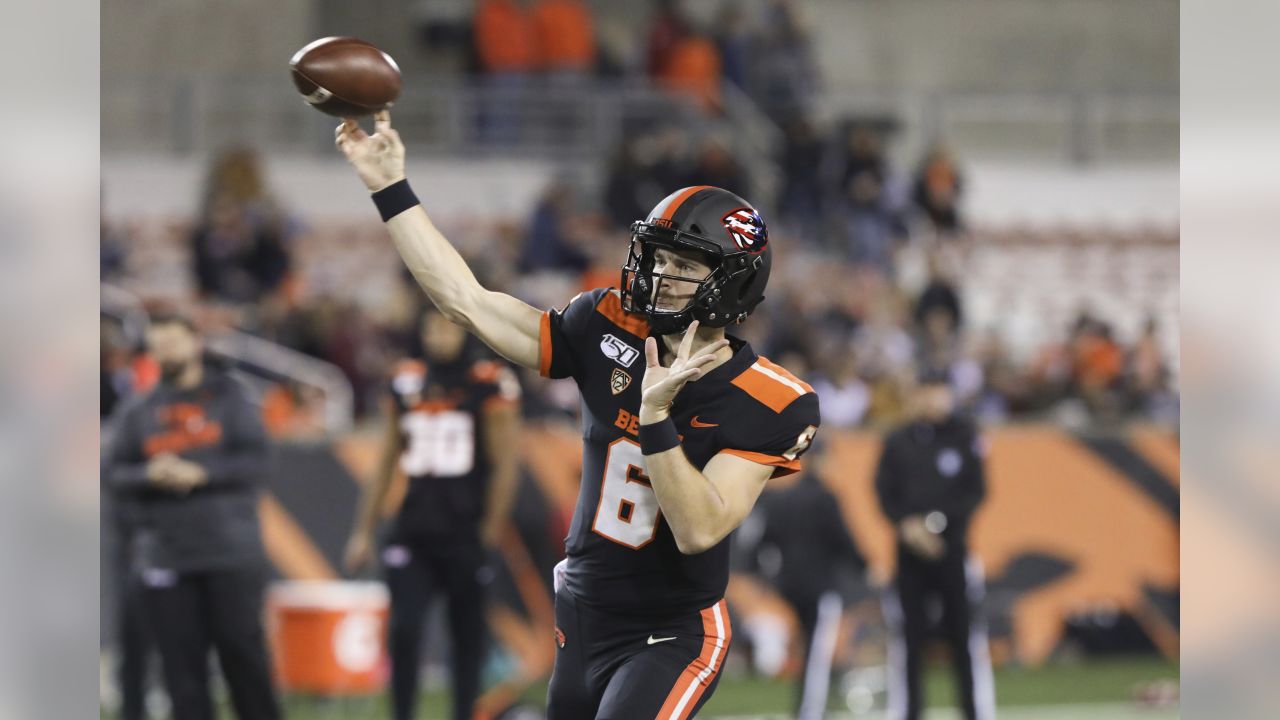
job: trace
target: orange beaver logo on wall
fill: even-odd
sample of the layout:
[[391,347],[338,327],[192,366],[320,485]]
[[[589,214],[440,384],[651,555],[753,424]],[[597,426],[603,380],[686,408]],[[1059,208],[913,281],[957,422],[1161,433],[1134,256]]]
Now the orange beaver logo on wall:
[[[1149,613],[1144,588],[1176,588],[1179,583],[1178,521],[1114,468],[1067,433],[1052,427],[1004,427],[983,433],[990,442],[987,469],[987,498],[975,515],[969,546],[985,566],[989,590],[1019,569],[1036,570],[1045,577],[1007,599],[1013,656],[1034,664],[1045,660],[1060,640],[1066,619],[1075,611],[1102,603],[1134,614],[1162,651],[1177,656],[1177,632]],[[888,573],[894,562],[894,532],[880,511],[873,484],[880,439],[869,432],[828,433],[829,452],[815,468],[840,501],[844,515],[871,564]],[[1176,458],[1176,443],[1169,439],[1164,451]],[[988,614],[1000,612],[996,602],[988,595]],[[1176,461],[1162,465],[1177,469]]]

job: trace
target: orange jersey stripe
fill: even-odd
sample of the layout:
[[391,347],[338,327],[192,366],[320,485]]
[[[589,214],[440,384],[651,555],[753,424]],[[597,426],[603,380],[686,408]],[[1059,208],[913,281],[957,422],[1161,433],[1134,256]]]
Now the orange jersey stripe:
[[547,311],[542,314],[540,325],[540,365],[539,369],[541,377],[550,377],[552,358],[551,331],[550,322],[550,311]]
[[715,605],[701,612],[704,629],[704,643],[700,655],[688,665],[681,674],[658,714],[659,720],[685,720],[690,717],[702,696],[717,676],[727,653],[732,634],[725,601],[721,600]]
[[813,391],[809,387],[791,379],[758,362],[736,377],[732,383],[775,412],[780,413],[796,399],[807,392]]
[[735,449],[726,449],[721,452],[740,457],[764,465],[774,466],[778,469],[772,477],[779,477],[799,471],[802,467],[799,458],[788,460],[782,456]]
[[648,336],[649,328],[647,321],[641,316],[628,313],[622,309],[620,297],[612,291],[606,293],[595,309],[607,318],[618,327],[638,337],[644,338]]

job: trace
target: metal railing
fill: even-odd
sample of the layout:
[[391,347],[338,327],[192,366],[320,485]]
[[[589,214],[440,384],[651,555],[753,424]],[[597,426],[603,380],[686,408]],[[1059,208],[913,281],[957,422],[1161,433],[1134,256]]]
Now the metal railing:
[[[603,80],[591,77],[530,77],[520,80],[430,75],[409,79],[393,112],[401,134],[420,152],[461,156],[523,156],[565,163],[598,163],[609,156],[621,136],[671,123],[695,133],[703,131],[727,134],[748,163],[767,164],[780,146],[781,132],[748,96],[727,83],[722,94],[724,117],[708,118],[689,103],[642,79]],[[1110,159],[1177,161],[1179,100],[1177,92],[1116,93],[943,91],[909,92],[829,92],[815,98],[819,114],[830,120],[874,113],[897,121],[912,157],[935,137],[945,138],[968,158],[1020,156],[1078,164]],[[275,154],[330,154],[335,120],[305,105],[284,74],[269,77],[183,78],[114,77],[102,79],[101,111],[103,153],[204,154],[232,144],[249,144]]]
[[940,91],[913,93],[870,92],[829,94],[822,97],[819,106],[826,117],[877,117],[893,120],[899,133],[895,144],[906,158],[917,158],[929,144],[940,138],[969,158],[996,160],[1019,158],[1078,165],[1110,161],[1177,162],[1179,150],[1180,101],[1177,91],[1116,93],[1090,92],[1012,92]]
[[[233,362],[237,369],[251,376],[259,386],[274,380],[283,380],[318,390],[323,398],[322,409],[323,427],[327,436],[336,436],[351,429],[354,417],[354,393],[351,383],[337,366],[262,338],[232,329],[209,331],[204,338],[206,351]],[[140,299],[128,290],[106,283],[101,283],[101,314],[120,322],[129,341],[140,342],[148,320],[148,314]]]

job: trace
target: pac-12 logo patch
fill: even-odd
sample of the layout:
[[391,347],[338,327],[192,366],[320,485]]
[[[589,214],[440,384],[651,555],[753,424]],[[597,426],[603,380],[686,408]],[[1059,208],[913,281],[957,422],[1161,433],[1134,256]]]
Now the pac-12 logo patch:
[[610,380],[612,394],[617,395],[623,392],[630,385],[632,378],[628,373],[618,368],[614,368]]
[[601,350],[606,356],[625,367],[630,367],[638,356],[639,351],[611,334],[604,334],[600,344]]
[[767,228],[757,212],[750,208],[739,208],[725,215],[722,221],[732,239],[739,249],[752,253],[762,252],[767,244]]

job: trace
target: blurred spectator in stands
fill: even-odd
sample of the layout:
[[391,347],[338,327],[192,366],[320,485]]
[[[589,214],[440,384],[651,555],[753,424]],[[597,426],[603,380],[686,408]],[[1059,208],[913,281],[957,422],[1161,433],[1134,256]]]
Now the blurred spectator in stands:
[[103,317],[100,323],[100,417],[105,418],[110,416],[118,402],[133,393],[134,380],[131,363],[134,350],[120,325]]
[[1119,399],[1116,394],[1124,367],[1124,353],[1114,339],[1111,327],[1104,322],[1096,321],[1085,325],[1077,335],[1072,344],[1073,372],[1076,390],[1097,418],[1114,418],[1120,410]]
[[655,0],[653,17],[650,23],[646,45],[646,70],[651,78],[659,80],[665,73],[673,50],[689,31],[688,22],[683,13],[680,0]]
[[652,176],[661,188],[662,196],[679,188],[686,182],[690,171],[688,152],[689,139],[687,133],[679,125],[669,124],[658,131],[653,137],[653,149]]
[[100,215],[100,281],[112,281],[123,275],[126,269],[128,239],[115,228],[108,224],[105,214]]
[[386,340],[379,339],[376,328],[352,300],[337,295],[328,289],[321,286],[308,303],[290,305],[282,317],[274,317],[259,330],[260,334],[289,348],[336,365],[353,387],[356,414],[362,416],[376,398],[375,380],[383,369],[380,352],[385,353]]
[[788,292],[780,287],[778,293],[771,300],[771,307],[760,315],[761,319],[768,318],[768,323],[758,324],[754,320],[743,327],[754,333],[762,333],[766,338],[761,347],[767,348],[767,354],[772,357],[779,357],[791,353],[807,357],[813,354],[809,349],[814,337],[805,323],[794,322],[794,318],[805,317],[805,311],[799,300],[798,293]]
[[731,83],[743,92],[748,92],[749,84],[749,69],[756,42],[748,23],[747,16],[738,0],[727,0],[721,5],[716,23],[715,41],[721,58],[721,70],[723,79]]
[[737,161],[730,149],[727,140],[719,137],[710,136],[703,139],[694,165],[687,178],[682,184],[686,186],[703,185],[710,185],[728,190],[746,199],[750,197],[751,191],[750,182],[745,169]]
[[819,73],[812,51],[808,32],[803,28],[794,5],[790,0],[771,0],[765,11],[762,26],[768,30],[760,34],[755,50],[751,82],[757,104],[778,124],[784,126],[795,115],[810,115],[813,98],[818,87]]
[[956,406],[966,412],[972,410],[983,389],[983,373],[981,365],[967,353],[963,336],[958,331],[949,313],[940,307],[935,307],[926,314],[917,331],[917,366],[931,368],[947,374]]
[[777,203],[779,218],[783,225],[794,229],[804,241],[817,245],[822,242],[821,231],[824,190],[822,180],[825,151],[824,143],[807,117],[796,115],[785,125],[784,146],[775,160],[783,173]]
[[474,21],[474,41],[477,60],[487,91],[480,122],[481,137],[490,142],[508,144],[517,141],[522,119],[520,109],[524,103],[530,73],[536,69],[538,61],[537,32],[533,21],[522,5],[514,0],[478,0]]
[[537,64],[543,73],[550,110],[545,116],[548,124],[545,134],[559,144],[573,143],[576,136],[581,130],[583,114],[577,97],[586,91],[586,84],[595,67],[596,47],[592,15],[583,0],[536,0],[531,11],[538,55]]
[[192,235],[193,254],[198,291],[204,299],[236,303],[252,303],[277,290],[285,280],[290,269],[289,243],[291,231],[288,221],[267,190],[258,155],[248,148],[236,148],[225,152],[215,159],[206,181],[198,224]]
[[689,98],[704,112],[718,115],[722,106],[720,87],[721,63],[718,49],[709,35],[695,28],[691,28],[674,43],[659,75],[659,83],[672,93]]
[[606,213],[611,224],[618,229],[630,228],[631,223],[645,218],[650,209],[672,189],[665,189],[653,175],[653,142],[651,138],[629,136],[621,138],[607,172],[603,196]]
[[927,284],[918,297],[915,308],[914,317],[917,326],[923,328],[931,315],[940,314],[945,320],[950,330],[959,331],[963,320],[963,316],[958,286],[946,271],[942,257],[938,252],[929,254],[928,260],[929,278]]
[[885,196],[885,188],[888,172],[879,133],[867,124],[855,123],[847,131],[841,187],[843,191],[845,240],[847,256],[858,264],[876,268],[887,276],[890,272],[892,263],[891,219]]
[[871,386],[871,401],[868,420],[878,425],[896,423],[905,416],[914,382],[915,341],[906,329],[906,313],[902,302],[893,289],[885,287],[874,301],[865,323],[859,328],[854,337],[854,350],[860,360],[859,371]]
[[985,423],[1003,422],[1009,419],[1010,415],[1027,411],[1030,391],[1026,375],[1013,361],[999,333],[990,328],[981,335],[975,347],[975,359],[981,369],[984,385],[974,403],[974,416],[977,421]]
[[1126,365],[1126,379],[1129,392],[1129,409],[1134,412],[1165,416],[1174,411],[1174,403],[1169,390],[1169,370],[1165,363],[1160,349],[1158,335],[1158,323],[1154,317],[1147,317],[1142,334],[1128,354]]
[[520,256],[519,265],[520,273],[530,273],[544,271],[580,273],[586,269],[589,263],[587,257],[574,243],[569,234],[573,209],[573,197],[572,190],[564,179],[556,179],[549,185],[535,207]]
[[818,372],[814,377],[812,385],[820,400],[824,427],[832,428],[849,428],[859,426],[865,417],[870,405],[870,389],[858,373],[858,356],[853,352],[848,337],[836,335],[822,342],[816,359]]
[[914,201],[919,206],[936,230],[941,233],[953,233],[962,229],[958,205],[963,188],[962,179],[949,150],[943,144],[936,144],[926,155],[915,180]]
[[473,14],[475,9],[473,0],[417,0],[405,4],[403,17],[411,22],[419,43],[418,49],[431,61],[432,66],[444,69],[451,73],[476,72],[473,38]]
[[579,79],[591,71],[595,63],[596,52],[593,20],[589,9],[582,0],[536,0],[531,11],[536,40],[539,67],[545,72],[555,75],[566,75]]

